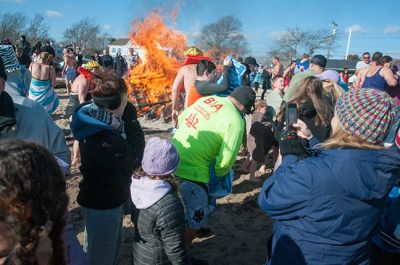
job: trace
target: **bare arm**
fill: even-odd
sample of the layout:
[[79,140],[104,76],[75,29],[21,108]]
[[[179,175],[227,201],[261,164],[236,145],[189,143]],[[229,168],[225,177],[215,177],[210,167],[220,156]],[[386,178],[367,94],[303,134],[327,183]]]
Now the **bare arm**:
[[365,80],[365,76],[367,71],[367,68],[360,70],[357,75],[357,82],[356,80],[355,88],[360,88],[362,87]]
[[288,69],[287,67],[283,74],[283,77],[286,78],[292,69],[290,68],[292,67],[288,67]]
[[183,86],[184,78],[184,74],[182,68],[178,71],[178,72],[173,84],[172,89],[172,109],[178,111],[179,105],[179,100],[180,92],[179,88],[182,84]]
[[88,90],[88,82],[86,79],[85,82],[79,82],[81,81],[79,80],[76,81],[80,81],[77,83],[78,99],[80,104],[81,104],[86,101],[86,98]]
[[62,74],[64,74],[66,69],[67,63],[67,58],[68,57],[64,56],[64,66],[63,64]]
[[54,67],[50,66],[49,70],[50,72],[50,76],[51,82],[53,89],[57,84],[56,75]]
[[396,86],[398,82],[393,73],[391,69],[387,67],[383,67],[382,71],[381,72],[382,75],[389,86]]

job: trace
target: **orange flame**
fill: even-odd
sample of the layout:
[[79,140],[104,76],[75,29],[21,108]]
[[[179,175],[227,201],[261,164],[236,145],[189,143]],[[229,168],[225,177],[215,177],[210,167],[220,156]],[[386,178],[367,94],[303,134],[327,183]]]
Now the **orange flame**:
[[165,24],[159,12],[156,11],[151,13],[148,17],[142,20],[133,21],[133,31],[130,35],[131,42],[139,48],[141,56],[141,63],[132,70],[129,75],[130,88],[129,95],[132,95],[137,90],[143,90],[146,99],[148,103],[155,103],[163,100],[168,102],[171,91],[171,87],[174,79],[179,69],[183,56],[184,49],[186,48],[186,37],[185,35],[170,28]]

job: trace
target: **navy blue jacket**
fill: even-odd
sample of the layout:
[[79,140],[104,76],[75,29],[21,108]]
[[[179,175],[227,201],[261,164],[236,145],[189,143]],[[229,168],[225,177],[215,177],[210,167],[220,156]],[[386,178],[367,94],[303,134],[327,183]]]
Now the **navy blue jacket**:
[[400,150],[396,147],[386,150],[336,149],[330,150],[321,150],[317,156],[297,162],[297,157],[290,155],[283,156],[283,162],[271,178],[266,180],[259,195],[258,202],[263,211],[272,218],[276,220],[272,245],[271,265],[280,264],[305,264],[309,265],[318,264],[328,265],[332,264],[369,264],[372,237],[379,232],[379,220],[389,192],[400,174]]

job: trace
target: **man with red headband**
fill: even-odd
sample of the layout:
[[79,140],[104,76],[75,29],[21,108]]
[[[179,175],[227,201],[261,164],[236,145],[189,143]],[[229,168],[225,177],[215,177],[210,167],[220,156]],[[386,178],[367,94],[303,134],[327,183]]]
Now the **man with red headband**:
[[197,77],[196,67],[200,60],[207,60],[211,61],[213,59],[208,57],[203,57],[203,52],[196,47],[192,47],[187,49],[184,53],[186,59],[184,63],[178,72],[173,84],[172,89],[172,118],[177,124],[177,118],[180,110],[179,101],[180,96],[181,92],[184,88],[186,94],[185,97],[185,101],[184,108],[188,107],[187,106],[189,90],[194,83]]
[[[67,107],[66,106],[65,117],[70,118],[73,113],[78,105],[83,103],[91,99],[90,97],[90,93],[93,87],[92,77],[92,73],[96,73],[100,66],[97,61],[92,60],[78,68],[78,72],[80,75],[73,82]],[[73,159],[71,165],[75,166],[79,163],[80,159],[79,144],[75,139],[73,146]]]

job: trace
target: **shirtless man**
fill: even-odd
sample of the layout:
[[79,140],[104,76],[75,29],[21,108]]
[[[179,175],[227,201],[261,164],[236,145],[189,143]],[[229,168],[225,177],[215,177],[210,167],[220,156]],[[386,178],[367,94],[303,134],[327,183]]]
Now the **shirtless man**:
[[[183,84],[185,91],[185,101],[184,108],[187,108],[189,89],[194,83],[197,77],[196,67],[198,63],[188,64],[181,67],[178,72],[173,84],[172,89],[172,118],[177,126],[177,119],[180,110],[179,105],[179,101],[181,92],[180,88]],[[202,51],[198,49],[193,47],[185,51],[184,55],[203,55]]]
[[73,82],[76,77],[77,71],[76,72],[77,66],[77,64],[74,52],[72,48],[66,48],[68,49],[64,49],[64,66],[62,71],[62,75],[65,75],[66,84],[67,88],[67,94],[69,95],[71,91],[71,87]]
[[[89,61],[88,63],[83,65],[83,66],[78,68],[78,71],[80,74],[74,81],[72,84],[70,96],[66,110],[65,116],[70,119],[71,119],[73,113],[78,105],[83,103],[89,99],[88,95],[90,91],[91,78],[91,74],[97,72],[100,66],[97,61]],[[75,166],[78,165],[80,158],[79,146],[79,142],[75,140],[73,144],[73,158],[71,166]]]
[[283,66],[280,62],[280,60],[278,56],[274,56],[272,59],[272,64],[275,66],[271,69],[266,70],[271,74],[273,79],[275,76],[283,76],[284,70]]

